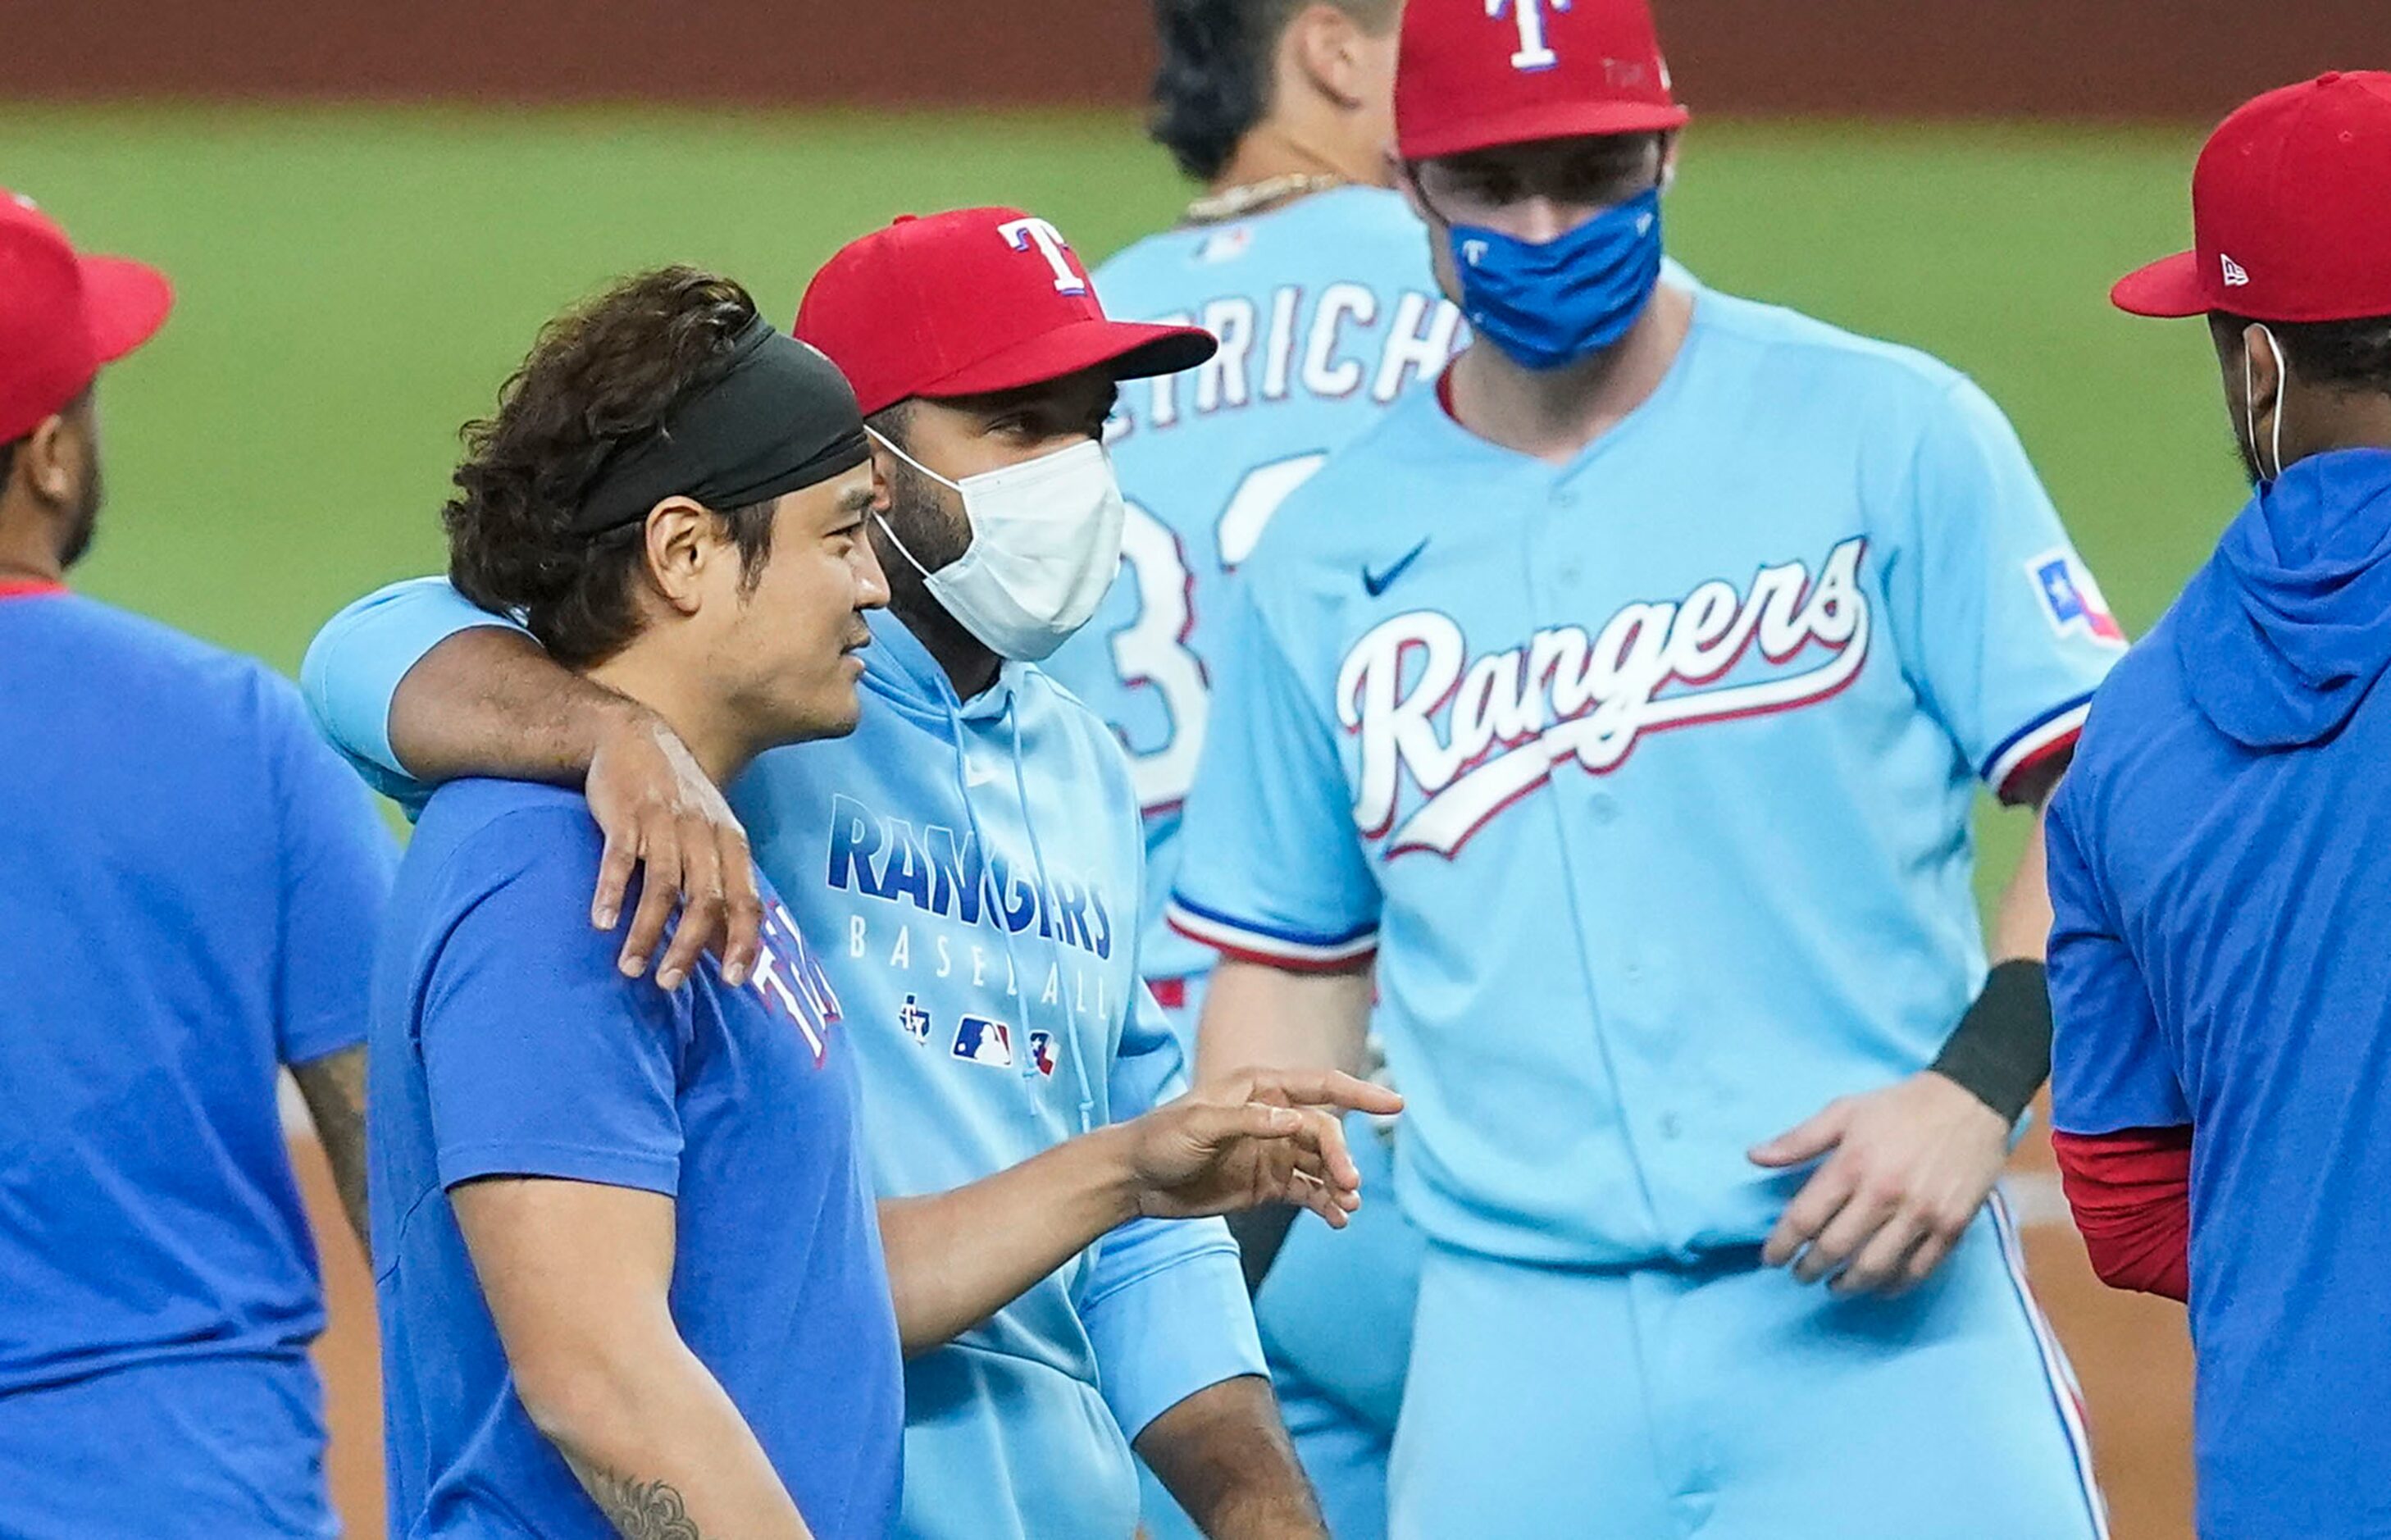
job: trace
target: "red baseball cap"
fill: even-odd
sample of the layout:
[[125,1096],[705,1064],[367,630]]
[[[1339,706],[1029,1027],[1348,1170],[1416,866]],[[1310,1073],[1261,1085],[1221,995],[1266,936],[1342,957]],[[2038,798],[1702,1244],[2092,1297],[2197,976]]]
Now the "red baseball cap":
[[163,323],[172,305],[172,287],[161,272],[125,258],[78,254],[63,232],[31,199],[0,188],[0,443],[14,443],[69,405],[93,381],[101,366],[123,356],[149,339]]
[[1503,145],[1570,137],[1657,132],[1683,126],[1689,113],[1676,103],[1650,11],[1644,0],[1407,0],[1401,25],[1395,100],[1399,153],[1408,162],[1433,159]]
[[2191,185],[2195,249],[2162,259],[2126,276],[2111,291],[2114,304],[2136,315],[2180,318],[2219,310],[2264,321],[2306,322],[2391,317],[2391,72],[2335,72],[2260,96],[2228,117],[2202,149]]
[[843,247],[814,277],[801,302],[792,332],[829,356],[849,379],[867,417],[906,398],[966,395],[1032,385],[1105,364],[1122,380],[1173,372],[1201,364],[1218,350],[1217,339],[1198,327],[1126,323],[1106,318],[1084,266],[1053,225],[1014,208],[957,210],[924,217],[907,215]]

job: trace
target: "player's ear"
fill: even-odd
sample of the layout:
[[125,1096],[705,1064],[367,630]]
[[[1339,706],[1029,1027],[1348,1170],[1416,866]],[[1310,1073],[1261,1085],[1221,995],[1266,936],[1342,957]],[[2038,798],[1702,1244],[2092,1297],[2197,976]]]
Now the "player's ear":
[[30,490],[53,507],[69,507],[78,499],[81,468],[89,458],[85,442],[87,421],[75,406],[43,420],[21,443],[16,472],[23,476]]
[[1355,19],[1337,6],[1316,2],[1308,5],[1288,23],[1277,54],[1281,74],[1291,67],[1314,89],[1349,110],[1364,104],[1367,98],[1369,69],[1364,45],[1364,35]]
[[2265,424],[2279,405],[2284,378],[2280,349],[2270,327],[2255,321],[2242,329],[2240,340],[2248,369],[2247,406],[2254,420]]
[[1661,166],[1658,185],[1664,194],[1668,191],[1676,178],[1680,154],[1681,130],[1665,130],[1660,136]]
[[693,615],[702,604],[707,570],[722,555],[725,546],[714,514],[689,498],[676,496],[663,499],[651,510],[642,530],[645,563],[650,584],[666,603],[683,615]]

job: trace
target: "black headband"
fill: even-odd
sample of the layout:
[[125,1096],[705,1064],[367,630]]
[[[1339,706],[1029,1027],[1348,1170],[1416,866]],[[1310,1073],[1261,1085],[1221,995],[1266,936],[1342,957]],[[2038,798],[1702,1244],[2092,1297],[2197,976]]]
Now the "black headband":
[[821,352],[778,332],[759,317],[735,338],[729,372],[679,408],[653,433],[620,446],[600,472],[570,527],[577,534],[597,535],[643,519],[658,501],[681,496],[723,512],[819,484],[864,462],[869,450],[856,396],[843,375]]

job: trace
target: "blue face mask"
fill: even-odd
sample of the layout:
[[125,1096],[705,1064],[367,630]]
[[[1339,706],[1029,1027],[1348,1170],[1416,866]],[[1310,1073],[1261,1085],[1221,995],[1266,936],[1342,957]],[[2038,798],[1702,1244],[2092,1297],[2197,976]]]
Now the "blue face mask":
[[1474,330],[1526,369],[1549,370],[1578,362],[1618,343],[1639,317],[1659,281],[1663,260],[1658,188],[1609,209],[1547,242],[1530,242],[1483,226],[1451,225],[1449,235],[1461,289],[1461,307]]

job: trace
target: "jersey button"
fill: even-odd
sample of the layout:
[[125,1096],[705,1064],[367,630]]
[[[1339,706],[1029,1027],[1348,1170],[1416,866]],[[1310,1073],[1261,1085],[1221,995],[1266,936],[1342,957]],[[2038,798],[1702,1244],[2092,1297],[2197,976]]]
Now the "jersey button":
[[1664,1139],[1674,1140],[1679,1137],[1682,1132],[1682,1122],[1675,1113],[1663,1113],[1658,1122],[1659,1131]]
[[1589,816],[1596,824],[1609,824],[1616,820],[1618,813],[1615,798],[1599,792],[1589,795],[1587,801]]

